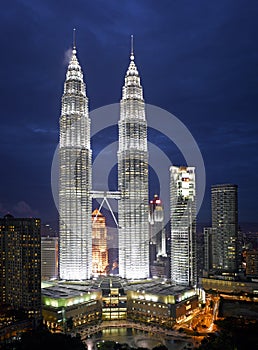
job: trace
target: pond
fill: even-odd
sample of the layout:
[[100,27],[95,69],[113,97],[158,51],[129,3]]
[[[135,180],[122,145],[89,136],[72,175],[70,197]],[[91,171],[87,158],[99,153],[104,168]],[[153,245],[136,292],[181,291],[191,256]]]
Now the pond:
[[130,346],[135,348],[140,347],[144,347],[152,350],[156,346],[160,345],[164,345],[170,350],[182,350],[187,343],[187,341],[170,339],[164,339],[164,335],[160,335],[147,332],[130,328],[110,328],[102,331],[91,336],[83,342],[87,345],[88,350],[95,350],[97,349],[96,345],[98,342],[110,340],[111,341],[115,341],[119,343],[126,343]]

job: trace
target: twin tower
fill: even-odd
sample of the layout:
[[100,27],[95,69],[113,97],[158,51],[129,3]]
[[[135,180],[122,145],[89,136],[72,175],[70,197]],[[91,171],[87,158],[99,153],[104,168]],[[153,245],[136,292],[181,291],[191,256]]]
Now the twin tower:
[[[92,275],[92,155],[90,139],[90,122],[88,107],[88,100],[82,70],[77,58],[76,48],[74,44],[71,58],[68,66],[62,99],[62,107],[60,121],[59,166],[59,186],[60,244],[59,257],[60,278],[64,280],[82,280],[89,279]],[[118,162],[118,189],[120,196],[118,203],[118,215],[119,227],[118,236],[119,258],[119,275],[124,278],[145,278],[149,276],[149,246],[148,201],[148,160],[147,137],[147,126],[145,114],[145,106],[140,78],[134,59],[133,45],[131,45],[130,63],[126,73],[120,104],[120,118],[118,122],[119,131]]]

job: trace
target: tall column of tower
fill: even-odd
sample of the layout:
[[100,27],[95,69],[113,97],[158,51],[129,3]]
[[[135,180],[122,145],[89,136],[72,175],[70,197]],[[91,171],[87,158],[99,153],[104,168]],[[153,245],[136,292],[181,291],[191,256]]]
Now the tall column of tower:
[[125,78],[125,83],[122,90],[122,98],[120,104],[119,137],[118,160],[118,188],[121,193],[121,198],[118,205],[119,227],[119,274],[125,278],[145,278],[149,276],[149,244],[148,221],[148,161],[147,138],[147,125],[145,115],[145,105],[143,97],[143,92],[138,71],[134,61],[133,47],[131,53],[129,66]]
[[171,279],[180,285],[193,286],[197,284],[196,248],[196,202],[195,167],[183,167],[170,166],[170,191],[171,213]]
[[90,121],[88,111],[88,99],[86,95],[86,89],[81,68],[76,55],[76,49],[74,45],[65,80],[62,101],[62,108],[60,120],[60,132],[59,161],[60,165],[59,184],[59,204],[60,226],[60,255],[59,259],[60,267],[60,278],[68,280],[78,280],[90,278],[91,272],[92,243],[91,232],[91,216],[92,208],[90,192],[92,181],[92,167],[91,158],[92,154],[90,146]]

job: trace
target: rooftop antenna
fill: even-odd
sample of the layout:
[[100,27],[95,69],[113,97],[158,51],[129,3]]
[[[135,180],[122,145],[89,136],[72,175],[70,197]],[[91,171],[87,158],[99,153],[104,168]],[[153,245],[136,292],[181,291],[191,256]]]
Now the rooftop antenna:
[[76,49],[76,30],[74,27],[73,32],[73,49]]
[[134,60],[134,55],[133,40],[133,35],[131,35],[131,57],[130,55],[131,60]]

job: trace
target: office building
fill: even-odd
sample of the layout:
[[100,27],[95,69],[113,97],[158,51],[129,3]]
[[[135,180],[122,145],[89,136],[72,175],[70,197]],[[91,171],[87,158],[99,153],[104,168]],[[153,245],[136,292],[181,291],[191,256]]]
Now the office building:
[[149,203],[149,238],[150,246],[149,244],[150,268],[150,277],[161,277],[170,278],[169,271],[169,258],[167,255],[167,239],[165,231],[164,218],[164,209],[163,204],[161,200],[156,193],[153,198]]
[[154,198],[150,201],[149,208],[149,221],[150,227],[149,225],[150,233],[150,242],[154,245],[156,246],[156,255],[159,256],[166,256],[166,240],[164,222],[164,211],[163,204],[161,200],[158,195],[154,195]]
[[62,101],[62,107],[60,121],[59,165],[59,207],[60,253],[59,260],[60,278],[66,280],[84,280],[91,277],[92,267],[92,240],[91,225],[92,201],[90,192],[92,180],[92,167],[90,141],[90,122],[88,110],[88,99],[86,95],[86,89],[81,68],[77,58],[76,48],[74,44],[71,58],[67,70]]
[[23,309],[28,317],[36,320],[41,318],[41,267],[40,263],[41,257],[41,253],[40,220],[36,218],[15,218],[11,215],[7,214],[0,221],[0,304],[9,304],[14,310]]
[[57,279],[58,277],[58,242],[58,237],[41,237],[41,276],[42,280]]
[[203,228],[204,242],[204,267],[204,271],[208,273],[212,268],[213,265],[212,260],[212,247],[213,231],[214,231],[212,227],[205,227]]
[[246,275],[250,277],[258,277],[258,251],[256,250],[247,250],[246,253]]
[[122,98],[120,104],[120,119],[118,124],[119,130],[118,163],[118,189],[121,193],[121,197],[118,203],[119,235],[119,275],[125,278],[145,278],[149,276],[149,234],[148,211],[148,160],[147,137],[147,125],[145,115],[145,105],[143,97],[143,90],[140,81],[140,77],[134,59],[134,53],[132,47],[129,66],[125,78],[125,82],[122,91]]
[[107,240],[107,236],[106,219],[98,209],[95,209],[92,213],[92,272],[94,276],[102,274],[106,274],[108,265],[108,255]]
[[171,217],[171,278],[176,284],[188,286],[195,286],[197,282],[196,249],[196,193],[195,168],[182,166],[181,167],[171,166],[170,169],[170,195]]
[[212,248],[212,262],[214,270],[221,271],[233,272],[237,270],[238,264],[237,237],[238,239],[238,202],[237,185],[227,184],[222,184],[220,185],[213,185],[211,190],[212,222],[213,233]]

